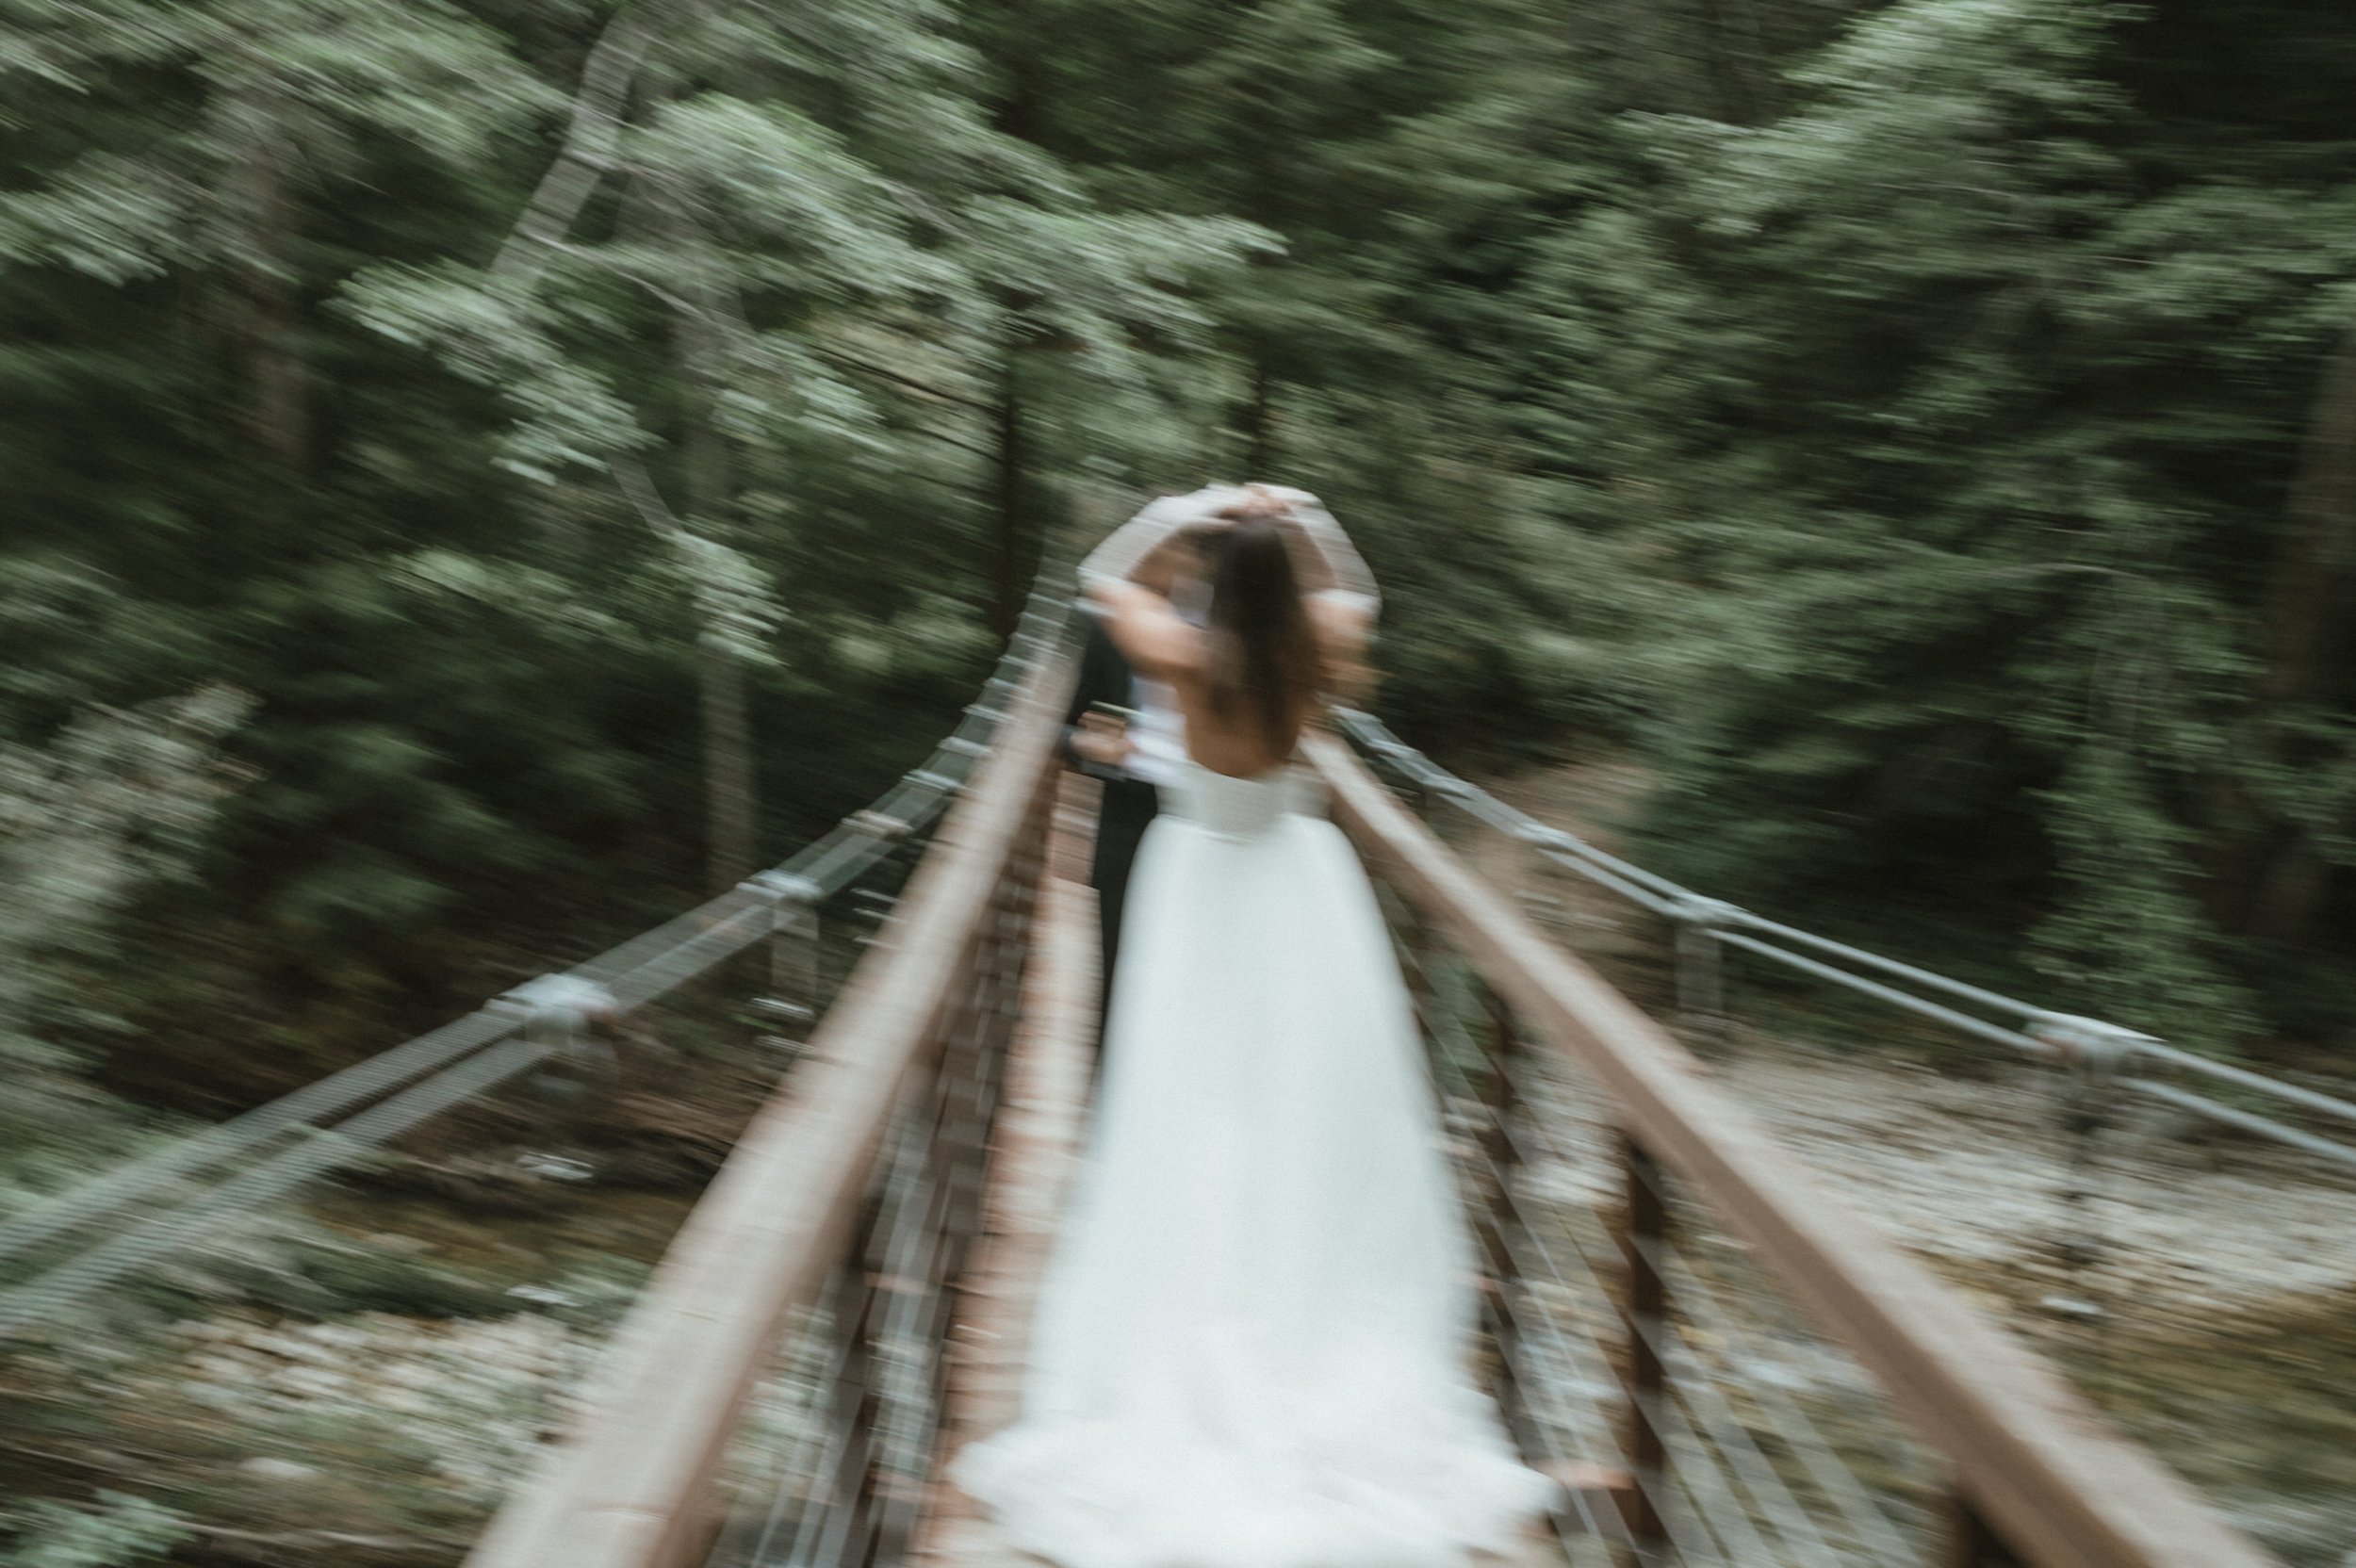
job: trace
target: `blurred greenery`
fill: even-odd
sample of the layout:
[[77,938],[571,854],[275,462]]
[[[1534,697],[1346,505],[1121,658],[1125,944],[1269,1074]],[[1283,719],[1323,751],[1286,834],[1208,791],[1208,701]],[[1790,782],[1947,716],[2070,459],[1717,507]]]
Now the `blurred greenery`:
[[[1424,744],[1493,761],[1581,743],[1633,749],[1659,776],[1644,854],[1697,885],[2209,1047],[2346,1036],[2356,738],[2356,15],[2331,3],[2058,0],[1006,0],[711,1],[6,0],[0,204],[0,725],[11,898],[65,841],[104,872],[8,927],[10,1061],[203,1116],[255,1101],[618,935],[781,853],[904,767],[968,698],[1053,531],[1101,528],[1151,490],[1255,476],[1315,488],[1360,535],[1390,595],[1384,705]],[[58,781],[134,744],[181,748],[146,784],[91,802]]]
[[93,1507],[78,1510],[49,1503],[36,1503],[16,1542],[0,1558],[10,1568],[128,1568],[132,1564],[157,1561],[188,1532],[174,1515],[146,1499],[109,1492],[101,1494]]

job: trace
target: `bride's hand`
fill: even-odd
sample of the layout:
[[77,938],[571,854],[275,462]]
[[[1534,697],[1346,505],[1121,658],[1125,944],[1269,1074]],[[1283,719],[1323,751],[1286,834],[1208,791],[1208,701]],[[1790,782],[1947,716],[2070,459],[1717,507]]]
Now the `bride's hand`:
[[1234,487],[1209,486],[1188,495],[1163,497],[1148,504],[1097,546],[1081,564],[1078,575],[1085,588],[1107,582],[1139,581],[1150,559],[1159,567],[1171,560],[1171,547],[1181,536],[1216,520],[1211,514],[1219,509],[1219,496]]

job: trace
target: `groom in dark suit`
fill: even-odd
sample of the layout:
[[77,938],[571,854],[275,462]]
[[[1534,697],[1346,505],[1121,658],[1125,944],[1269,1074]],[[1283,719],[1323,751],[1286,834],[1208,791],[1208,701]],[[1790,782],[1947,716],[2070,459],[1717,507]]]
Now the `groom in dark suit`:
[[1139,842],[1159,808],[1152,743],[1137,734],[1137,727],[1104,713],[1097,705],[1139,713],[1153,694],[1142,694],[1131,666],[1100,624],[1091,618],[1088,625],[1077,684],[1062,734],[1066,762],[1103,783],[1090,880],[1098,895],[1102,943],[1100,1006],[1108,1007],[1128,882]]

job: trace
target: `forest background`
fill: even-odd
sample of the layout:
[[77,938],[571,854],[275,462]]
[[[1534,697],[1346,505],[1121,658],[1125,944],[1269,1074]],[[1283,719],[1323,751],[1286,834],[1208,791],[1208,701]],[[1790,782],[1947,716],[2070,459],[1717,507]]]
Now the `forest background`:
[[2210,1051],[2348,1053],[2356,834],[2356,13],[2331,0],[6,0],[0,67],[0,1178],[21,1198],[125,1145],[154,1113],[216,1118],[430,1025],[775,859],[919,757],[971,695],[1050,540],[1104,526],[1151,491],[1251,476],[1315,489],[1358,534],[1389,596],[1382,707],[1419,745],[1491,766],[1585,750],[1638,757],[1658,780],[1635,840],[1646,862],[1714,894]]

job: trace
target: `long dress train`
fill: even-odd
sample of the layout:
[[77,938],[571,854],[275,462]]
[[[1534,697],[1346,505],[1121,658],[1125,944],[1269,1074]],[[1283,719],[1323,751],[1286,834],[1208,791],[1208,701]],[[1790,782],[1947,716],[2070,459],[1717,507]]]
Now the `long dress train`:
[[951,1477],[991,1510],[1013,1544],[1072,1568],[1446,1568],[1474,1550],[1509,1550],[1520,1522],[1545,1504],[1552,1483],[1517,1462],[1490,1404],[1467,1375],[1471,1259],[1408,1000],[1367,877],[1336,827],[1313,811],[1315,781],[1291,768],[1243,780],[1187,764],[1141,846],[1133,878],[1089,1150],[1041,1290],[1018,1424],[959,1454]]

